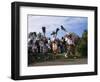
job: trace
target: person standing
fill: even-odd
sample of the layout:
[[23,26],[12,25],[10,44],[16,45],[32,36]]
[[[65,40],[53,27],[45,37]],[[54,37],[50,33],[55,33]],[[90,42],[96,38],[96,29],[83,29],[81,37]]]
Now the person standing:
[[69,55],[70,56],[74,54],[74,47],[75,45],[73,40],[72,39],[72,35],[71,34],[67,34],[65,37],[65,40],[67,44],[67,54],[65,54],[66,59],[68,56]]

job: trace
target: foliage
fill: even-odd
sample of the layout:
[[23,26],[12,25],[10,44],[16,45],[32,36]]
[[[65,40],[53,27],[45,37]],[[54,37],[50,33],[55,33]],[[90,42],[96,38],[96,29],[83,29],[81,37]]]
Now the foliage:
[[87,41],[88,43],[87,38],[88,38],[87,35],[87,30],[84,30],[83,34],[82,35],[82,39],[81,37],[76,47],[76,53],[79,54],[84,57],[87,57],[87,44],[88,46]]

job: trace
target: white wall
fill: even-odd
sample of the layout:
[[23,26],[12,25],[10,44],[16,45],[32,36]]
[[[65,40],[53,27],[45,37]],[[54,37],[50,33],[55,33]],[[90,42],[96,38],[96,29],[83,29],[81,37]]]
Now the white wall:
[[[11,2],[15,1],[13,0],[1,0],[0,3],[0,40],[1,38],[0,43],[0,82],[12,82],[14,81],[10,79],[11,65]],[[19,0],[22,1],[34,2],[49,3],[65,4],[78,5],[83,5],[94,6],[98,6],[98,10],[100,10],[100,0]],[[67,82],[65,81],[70,82],[77,82],[79,81],[84,82],[88,81],[88,82],[92,81],[99,82],[100,75],[96,76],[89,76],[75,77],[71,77],[59,78],[47,79],[43,79],[35,80],[33,81],[38,82],[42,81],[47,82],[47,81],[49,82],[54,81],[58,82],[57,81],[61,82],[59,81]],[[100,16],[98,16],[98,23],[100,20]],[[26,82],[30,81],[31,82],[34,80],[26,80]],[[98,11],[98,14],[100,14],[100,11]],[[100,42],[100,38],[99,36],[99,40],[98,42]],[[100,43],[98,44],[99,46],[100,49]],[[99,54],[98,57],[99,59],[100,57],[100,56]],[[100,28],[97,29],[100,31],[100,29]],[[100,63],[99,64],[99,69],[100,67]],[[99,23],[98,27],[100,26],[100,25]],[[99,60],[98,62],[100,62],[100,59]],[[99,35],[100,35],[100,33],[99,31]],[[100,50],[99,53],[100,54]],[[100,74],[100,71],[99,72]]]

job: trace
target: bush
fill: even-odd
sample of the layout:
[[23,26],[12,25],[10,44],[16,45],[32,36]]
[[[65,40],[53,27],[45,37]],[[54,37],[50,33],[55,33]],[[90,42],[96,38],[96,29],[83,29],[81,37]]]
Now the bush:
[[83,57],[87,57],[87,43],[88,45],[87,41],[88,43],[87,38],[87,30],[85,30],[82,35],[82,37],[78,43],[76,47],[76,53],[78,53]]

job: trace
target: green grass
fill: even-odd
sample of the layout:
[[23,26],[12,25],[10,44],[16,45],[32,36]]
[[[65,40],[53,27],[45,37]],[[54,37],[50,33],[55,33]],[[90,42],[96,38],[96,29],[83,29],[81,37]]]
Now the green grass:
[[[40,53],[36,55],[36,59],[34,59],[34,62],[40,62],[51,61],[58,60],[65,61],[71,60],[72,61],[77,58],[83,58],[83,57],[79,55],[81,54],[77,54],[76,56],[68,56],[68,58],[65,58],[65,53],[61,53],[57,54],[55,58],[54,59],[54,55],[51,53],[44,54]],[[34,57],[33,56],[33,58],[34,58]],[[33,60],[33,59],[32,58],[32,60]],[[68,60],[66,60],[66,59],[67,59]]]

